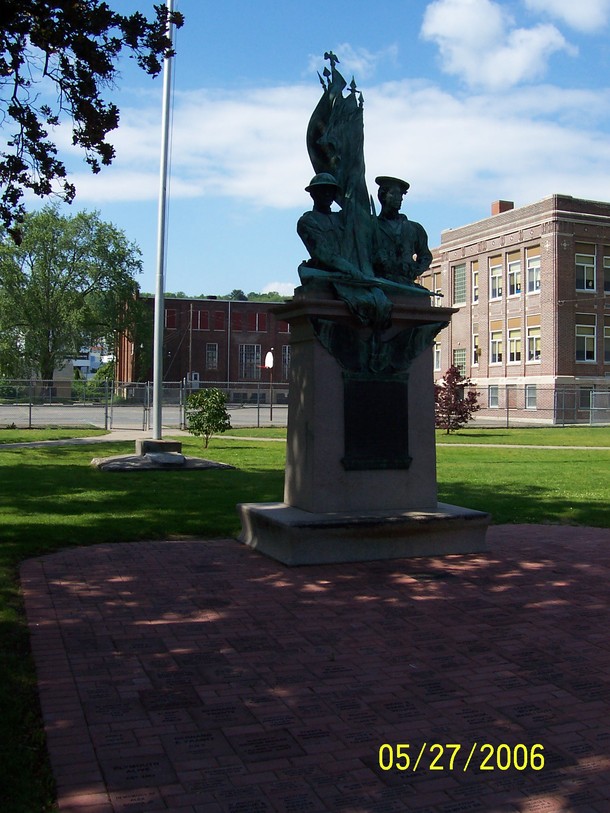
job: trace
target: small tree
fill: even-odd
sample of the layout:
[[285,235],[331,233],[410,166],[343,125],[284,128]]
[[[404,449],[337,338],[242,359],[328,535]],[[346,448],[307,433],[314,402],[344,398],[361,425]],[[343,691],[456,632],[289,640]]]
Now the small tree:
[[227,399],[225,394],[217,388],[206,388],[190,394],[187,399],[185,410],[188,430],[193,435],[204,438],[207,449],[210,436],[216,433],[221,433],[231,428],[230,418],[226,406]]
[[461,374],[459,369],[455,366],[451,366],[444,375],[440,383],[435,386],[435,424],[437,428],[445,429],[447,434],[464,426],[468,423],[474,413],[480,409],[478,402],[478,393],[470,389],[466,394],[465,389],[471,386],[471,382]]

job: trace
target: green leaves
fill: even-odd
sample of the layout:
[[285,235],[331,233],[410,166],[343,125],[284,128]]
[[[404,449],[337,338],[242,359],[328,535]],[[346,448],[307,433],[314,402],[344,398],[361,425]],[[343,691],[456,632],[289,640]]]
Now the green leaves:
[[[41,212],[25,216],[20,246],[6,238],[0,243],[0,331],[11,337],[15,367],[26,368],[51,381],[55,370],[82,347],[109,338],[112,342],[115,332],[130,328],[135,310],[137,287],[134,277],[141,270],[140,249],[129,242],[122,231],[102,221],[97,213],[80,212],[74,217],[62,216],[56,206],[48,205]],[[6,369],[0,371],[6,375],[15,375],[18,371],[6,367],[11,354],[4,352],[1,356]]]
[[[173,54],[167,32],[167,8],[161,4],[153,6],[154,16],[150,20],[141,13],[121,15],[99,0],[81,0],[69,3],[58,0],[42,3],[37,0],[7,0],[3,5],[3,25],[0,31],[0,119],[8,130],[7,151],[0,155],[0,219],[18,241],[20,237],[20,225],[26,213],[21,199],[26,188],[44,198],[56,189],[61,200],[69,202],[75,197],[75,187],[67,181],[64,163],[57,156],[58,151],[46,128],[67,119],[72,127],[74,144],[84,149],[86,161],[94,173],[114,159],[114,148],[105,138],[119,124],[119,109],[103,98],[103,91],[115,83],[117,64],[123,50],[130,51],[140,67],[153,77],[160,72],[164,56]],[[171,22],[179,28],[183,23],[183,15],[174,11]],[[55,91],[56,99],[53,105],[44,97],[49,86]],[[45,89],[44,94],[36,89],[38,85]]]
[[188,431],[195,436],[203,437],[206,449],[209,443],[209,439],[212,434],[222,433],[231,428],[230,418],[226,408],[226,395],[220,390],[216,388],[206,388],[190,394],[187,400],[185,413],[187,421]]

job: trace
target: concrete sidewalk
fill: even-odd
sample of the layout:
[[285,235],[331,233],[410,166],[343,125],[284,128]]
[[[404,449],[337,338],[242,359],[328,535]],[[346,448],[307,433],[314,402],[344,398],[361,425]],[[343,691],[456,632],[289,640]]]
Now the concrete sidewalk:
[[610,531],[601,529],[514,525],[489,529],[490,553],[357,564],[286,568],[231,540],[124,543],[75,549],[24,562],[21,574],[49,748],[62,813],[119,813],[168,810],[178,813],[362,813],[408,811],[419,813],[606,813],[610,808]]

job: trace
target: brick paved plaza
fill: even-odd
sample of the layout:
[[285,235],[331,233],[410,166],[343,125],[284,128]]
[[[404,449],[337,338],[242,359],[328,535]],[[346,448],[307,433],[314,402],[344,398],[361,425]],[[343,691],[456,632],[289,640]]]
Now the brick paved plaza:
[[286,568],[231,540],[129,543],[74,549],[25,562],[21,572],[51,758],[61,813],[119,813],[167,810],[185,813],[295,813],[341,812],[490,813],[603,813],[610,810],[610,531],[572,527],[513,525],[489,528],[490,553],[383,562]]

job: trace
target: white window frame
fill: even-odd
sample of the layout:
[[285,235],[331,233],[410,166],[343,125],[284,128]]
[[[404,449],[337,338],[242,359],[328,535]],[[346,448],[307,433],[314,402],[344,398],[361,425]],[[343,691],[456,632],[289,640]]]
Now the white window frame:
[[472,366],[478,366],[480,357],[479,334],[475,332],[472,336],[472,357],[471,362]]
[[[596,325],[582,324],[575,324],[575,361],[578,363],[596,363]],[[582,345],[584,352],[584,358],[579,358],[579,344]]]
[[[595,275],[595,255],[583,254],[579,253],[575,255],[575,285],[577,291],[595,292],[596,288]],[[579,269],[582,269],[582,284],[579,284]]]
[[441,346],[440,342],[435,342],[433,351],[434,355],[434,371],[441,371]]
[[459,369],[462,376],[466,376],[467,370],[467,355],[466,348],[454,348],[452,354],[453,358],[452,359],[453,365]]
[[490,332],[490,365],[497,365],[502,364],[503,358],[503,335],[502,330],[494,330]]
[[488,408],[493,409],[499,408],[499,385],[488,385]]
[[508,296],[516,296],[520,295],[522,290],[521,279],[521,260],[516,260],[508,263]]
[[539,325],[527,326],[527,333],[526,337],[527,345],[527,363],[539,363],[541,359],[541,329]]
[[537,410],[537,384],[525,384],[525,408],[529,410]]
[[501,262],[492,266],[491,263],[489,269],[490,287],[490,300],[501,299],[503,290],[503,266]]
[[508,328],[508,363],[515,364],[520,363],[522,359],[522,341],[521,328]]
[[527,256],[527,293],[539,293],[541,285],[541,255]]
[[479,271],[478,266],[472,268],[471,273],[472,299],[472,303],[474,304],[478,303],[479,299]]
[[261,368],[262,362],[261,345],[253,343],[245,343],[239,345],[239,376],[240,380],[261,380]]

